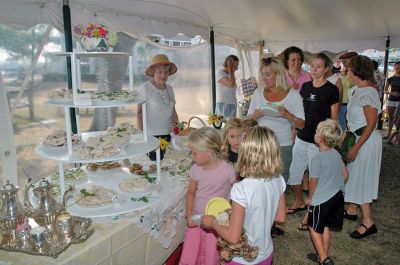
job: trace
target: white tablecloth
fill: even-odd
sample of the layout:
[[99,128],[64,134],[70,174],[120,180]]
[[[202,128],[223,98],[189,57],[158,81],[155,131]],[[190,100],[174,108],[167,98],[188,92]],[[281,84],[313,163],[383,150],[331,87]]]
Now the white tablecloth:
[[79,244],[73,244],[55,259],[49,257],[28,255],[23,253],[0,251],[0,265],[40,265],[46,264],[81,265],[137,265],[162,265],[169,256],[183,240],[186,226],[185,215],[185,200],[187,180],[187,171],[189,167],[186,154],[173,150],[167,152],[165,164],[174,165],[170,170],[171,177],[175,184],[168,197],[151,206],[141,210],[111,217],[94,219],[95,232],[86,242]]

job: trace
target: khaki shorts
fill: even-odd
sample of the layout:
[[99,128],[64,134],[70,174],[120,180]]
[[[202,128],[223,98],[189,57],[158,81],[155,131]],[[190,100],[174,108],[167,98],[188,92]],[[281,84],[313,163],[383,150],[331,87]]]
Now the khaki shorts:
[[297,137],[296,137],[292,153],[292,162],[290,166],[289,172],[289,176],[288,185],[301,185],[302,181],[305,170],[310,166],[312,158],[317,154],[318,154],[319,150],[316,144],[306,142]]

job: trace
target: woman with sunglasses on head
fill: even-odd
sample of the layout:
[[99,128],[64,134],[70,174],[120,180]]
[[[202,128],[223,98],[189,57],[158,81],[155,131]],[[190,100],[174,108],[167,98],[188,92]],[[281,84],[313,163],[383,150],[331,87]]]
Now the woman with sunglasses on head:
[[293,143],[291,137],[292,128],[298,128],[300,129],[304,127],[304,112],[302,99],[299,93],[287,85],[285,77],[285,70],[282,61],[277,58],[263,58],[261,62],[260,70],[264,86],[255,90],[248,112],[248,117],[257,120],[259,125],[270,128],[275,134],[278,140],[282,152],[284,167],[282,174],[285,180],[288,181],[290,163],[292,159],[292,149]]
[[[264,86],[255,90],[248,111],[248,117],[257,120],[258,124],[272,130],[277,138],[282,156],[283,168],[282,175],[285,181],[288,182],[290,164],[292,159],[292,153],[293,143],[291,134],[293,128],[303,128],[304,124],[304,111],[301,97],[298,92],[287,85],[285,77],[285,69],[281,60],[277,58],[263,58],[261,62],[260,70]],[[274,224],[271,231],[272,237],[282,235],[284,231]]]

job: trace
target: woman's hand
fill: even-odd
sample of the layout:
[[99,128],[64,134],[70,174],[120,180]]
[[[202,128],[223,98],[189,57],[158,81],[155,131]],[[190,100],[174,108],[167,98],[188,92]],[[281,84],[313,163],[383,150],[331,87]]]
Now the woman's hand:
[[358,154],[360,147],[359,147],[356,145],[354,145],[349,151],[346,157],[346,160],[348,163],[353,162],[356,158]]
[[215,217],[210,215],[203,215],[201,218],[201,223],[202,227],[209,228],[213,228],[213,224],[215,224]]
[[278,110],[282,116],[288,120],[293,122],[294,121],[296,117],[291,113],[283,106],[280,106],[279,105]]
[[192,217],[193,216],[189,215],[187,217],[187,226],[190,228],[197,227],[196,223],[194,223],[193,219],[192,221]]
[[228,72],[232,73],[235,72],[236,69],[235,68],[233,59],[231,58],[232,59],[228,59],[227,64]]
[[338,147],[341,148],[344,140],[347,134],[347,132],[348,131],[344,130],[338,143]]
[[261,109],[258,108],[254,110],[253,114],[250,115],[250,117],[256,120],[257,120],[263,116],[263,113]]

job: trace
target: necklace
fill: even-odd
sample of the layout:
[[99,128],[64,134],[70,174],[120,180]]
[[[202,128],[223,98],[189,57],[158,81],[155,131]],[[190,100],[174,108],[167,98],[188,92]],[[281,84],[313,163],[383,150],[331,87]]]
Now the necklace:
[[295,73],[293,74],[288,71],[288,74],[293,83],[296,83],[300,76],[300,73]]
[[169,105],[174,102],[168,90],[168,86],[167,88],[166,83],[162,89],[158,88],[154,82],[153,81],[151,82],[154,87],[154,88],[158,93],[160,96],[162,100],[165,105]]
[[170,105],[173,101],[168,91],[168,88],[164,88],[166,89],[157,89],[158,92],[162,100],[165,105]]

